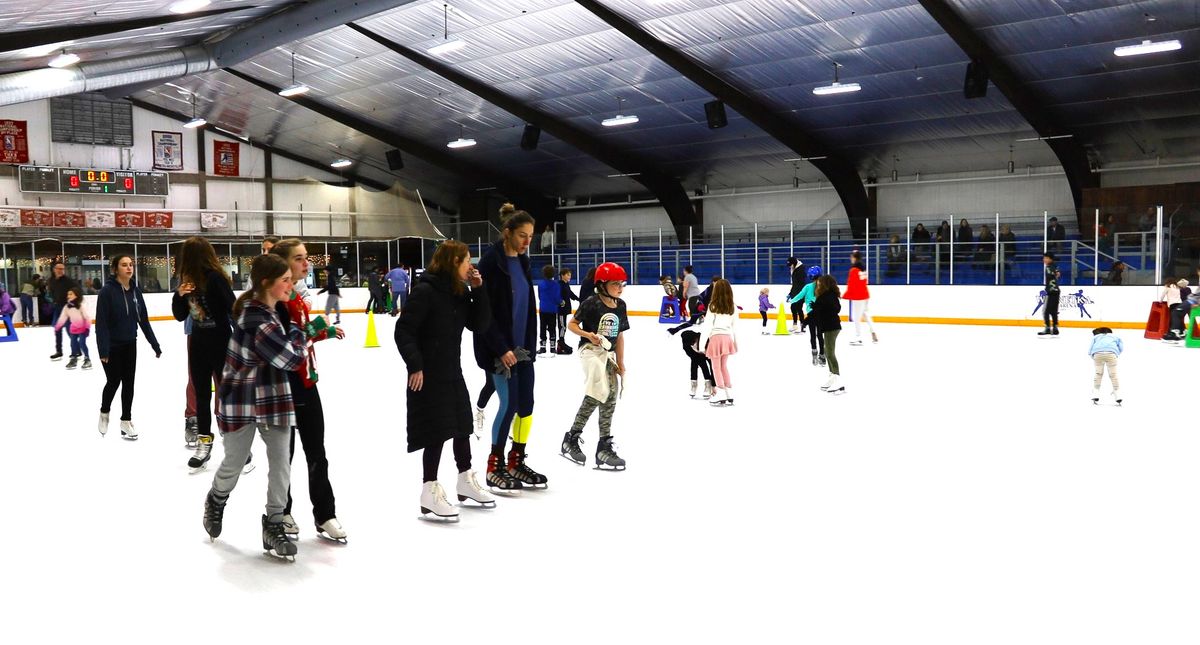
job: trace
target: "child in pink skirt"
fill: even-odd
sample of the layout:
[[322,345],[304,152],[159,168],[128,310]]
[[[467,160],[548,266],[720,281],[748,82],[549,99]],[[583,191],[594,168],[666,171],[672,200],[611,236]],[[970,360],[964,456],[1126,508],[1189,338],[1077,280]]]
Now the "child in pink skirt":
[[712,283],[712,295],[706,310],[699,343],[701,347],[706,347],[705,352],[713,365],[713,373],[716,384],[716,392],[710,400],[710,404],[717,407],[733,405],[732,386],[727,364],[729,356],[737,353],[735,326],[737,315],[730,283],[723,279],[718,279]]

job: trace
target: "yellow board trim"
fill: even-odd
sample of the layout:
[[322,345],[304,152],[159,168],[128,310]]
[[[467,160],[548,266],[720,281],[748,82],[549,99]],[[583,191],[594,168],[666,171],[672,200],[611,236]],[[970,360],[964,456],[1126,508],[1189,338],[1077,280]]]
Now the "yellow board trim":
[[[1043,327],[1043,322],[1039,320],[1011,319],[931,317],[882,316],[872,316],[873,322],[911,324],[973,325],[990,326]],[[1081,321],[1061,321],[1059,326],[1065,328],[1084,328],[1091,329],[1096,327],[1105,326],[1115,329],[1145,329],[1145,323],[1133,322],[1090,320]],[[629,316],[647,316],[658,317],[659,313],[648,311],[629,311]],[[756,313],[742,312],[739,318],[761,320],[760,316]],[[840,316],[841,321],[850,322],[847,316]]]

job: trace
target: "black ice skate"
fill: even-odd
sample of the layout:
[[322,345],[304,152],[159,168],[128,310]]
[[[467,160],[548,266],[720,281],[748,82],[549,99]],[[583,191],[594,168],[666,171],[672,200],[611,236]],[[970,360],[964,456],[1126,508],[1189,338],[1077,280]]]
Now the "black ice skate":
[[214,439],[212,435],[205,435],[200,437],[199,435],[194,455],[188,460],[188,466],[192,475],[205,469],[211,455],[212,445]]
[[555,349],[555,353],[562,355],[570,355],[573,353],[573,349],[565,341],[560,339]]
[[607,437],[601,437],[597,448],[595,469],[600,470],[623,471],[626,467],[626,461],[617,454],[613,445],[611,436]]
[[586,465],[586,458],[581,448],[582,441],[581,434],[568,431],[564,436],[561,448],[561,456],[577,464],[582,465]]
[[509,452],[507,464],[508,471],[510,475],[525,486],[533,488],[547,488],[548,479],[545,476],[533,470],[525,464],[525,455],[519,453],[514,449]]
[[297,546],[286,538],[282,521],[270,521],[266,515],[262,515],[262,538],[263,550],[271,555],[291,562],[295,561],[295,556],[298,551]]
[[197,417],[187,417],[185,420],[185,448],[190,449],[195,449],[198,441],[198,421]]
[[500,494],[519,495],[523,487],[522,483],[514,478],[509,472],[502,456],[491,454],[489,458],[485,481],[487,486]]
[[204,508],[203,525],[210,538],[210,542],[215,540],[222,533],[223,517],[223,513],[227,499],[218,498],[211,490],[206,497]]

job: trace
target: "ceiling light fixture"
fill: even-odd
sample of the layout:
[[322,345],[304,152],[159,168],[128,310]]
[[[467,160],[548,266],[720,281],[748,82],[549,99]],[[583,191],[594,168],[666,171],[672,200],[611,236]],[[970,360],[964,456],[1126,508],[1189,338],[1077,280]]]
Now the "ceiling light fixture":
[[52,68],[64,68],[75,64],[80,61],[80,57],[75,54],[63,50],[60,54],[51,59],[48,63],[48,66]]
[[785,162],[790,162],[811,161],[822,160],[827,159],[827,156],[813,156],[811,157],[801,157],[784,159]]
[[427,53],[431,55],[438,56],[451,53],[462,49],[466,47],[467,43],[460,39],[450,39],[448,32],[448,4],[444,4],[444,42],[427,49]]
[[208,6],[211,4],[211,0],[181,0],[170,5],[169,10],[171,13],[182,14],[193,12]]
[[446,144],[448,148],[457,149],[475,146],[477,143],[475,139],[471,138],[465,138],[464,133],[464,126],[460,123],[460,137],[456,140],[451,141]]
[[339,159],[331,163],[330,166],[334,168],[342,168],[350,166],[353,162],[350,160],[342,158],[344,159]]
[[1119,57],[1124,57],[1179,50],[1181,49],[1181,44],[1179,40],[1171,40],[1156,42],[1147,39],[1138,44],[1134,45],[1119,46],[1114,49],[1114,54]]
[[839,76],[838,68],[842,66],[835,62],[834,67],[835,75],[833,83],[829,85],[816,87],[811,91],[816,95],[825,95],[836,94],[861,91],[861,86],[857,83],[840,83]]
[[606,176],[609,178],[634,177],[640,176],[643,173],[637,172],[632,172],[630,173],[624,173],[610,174]]
[[292,79],[292,83],[287,87],[279,90],[278,94],[283,97],[291,97],[307,93],[310,89],[306,84],[296,82],[295,71],[295,61],[296,55],[294,50],[291,55]]
[[1040,141],[1071,138],[1075,135],[1072,134],[1067,134],[1063,135],[1043,136],[1017,139],[1016,142],[1025,142]]
[[606,127],[612,127],[624,125],[634,124],[639,122],[639,118],[635,115],[624,115],[620,114],[621,106],[624,100],[622,97],[617,97],[618,105],[616,117],[607,118],[602,121],[602,125]]
[[203,118],[196,115],[196,98],[195,94],[192,94],[191,99],[193,115],[191,120],[184,124],[184,128],[193,129],[206,125],[207,121]]

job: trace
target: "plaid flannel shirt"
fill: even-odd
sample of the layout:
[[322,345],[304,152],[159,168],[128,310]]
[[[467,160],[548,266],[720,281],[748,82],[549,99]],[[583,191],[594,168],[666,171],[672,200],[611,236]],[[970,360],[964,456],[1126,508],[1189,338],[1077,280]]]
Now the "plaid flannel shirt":
[[298,325],[286,330],[275,311],[257,300],[246,301],[242,314],[237,318],[226,354],[226,360],[219,392],[220,410],[217,416],[219,429],[223,432],[232,432],[252,423],[260,423],[289,428],[295,425],[294,405],[286,372],[297,368],[305,358],[305,333]]

